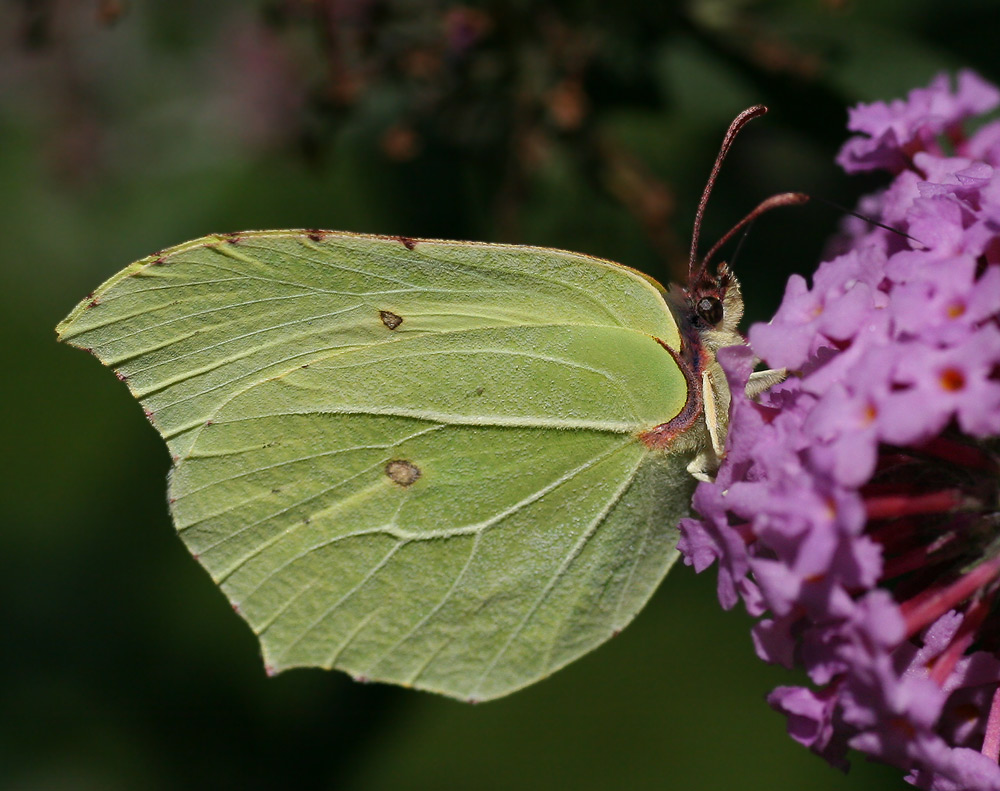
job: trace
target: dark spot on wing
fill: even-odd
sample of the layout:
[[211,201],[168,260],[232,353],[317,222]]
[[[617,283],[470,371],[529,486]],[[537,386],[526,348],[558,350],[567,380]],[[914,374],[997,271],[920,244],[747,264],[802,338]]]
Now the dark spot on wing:
[[317,229],[310,229],[306,231],[306,235],[308,239],[314,242],[319,242],[324,239],[326,234],[322,231]]
[[396,314],[382,309],[379,313],[382,322],[389,330],[394,330],[403,322],[403,318]]
[[420,469],[410,461],[398,459],[388,462],[385,468],[385,473],[393,482],[405,487],[412,485],[421,475]]
[[231,244],[236,244],[241,241],[241,236],[237,233],[232,233],[225,235],[225,241]]
[[413,250],[416,246],[416,241],[410,238],[402,236],[394,237],[405,246],[409,250]]

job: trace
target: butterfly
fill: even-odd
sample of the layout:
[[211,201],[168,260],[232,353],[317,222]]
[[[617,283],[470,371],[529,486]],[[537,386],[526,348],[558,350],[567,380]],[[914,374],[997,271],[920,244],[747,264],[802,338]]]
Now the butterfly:
[[[736,328],[742,313],[739,285],[724,263],[713,272],[695,253],[702,214],[724,154],[742,125],[766,111],[758,105],[739,115],[727,134],[697,212],[688,285],[668,289],[634,269],[576,253],[537,247],[373,236],[314,230],[257,231],[207,236],[146,257],[111,277],[57,327],[59,339],[92,352],[125,382],[167,444],[173,461],[169,482],[169,507],[179,536],[259,637],[265,665],[271,673],[297,666],[340,668],[357,678],[397,683],[472,701],[496,698],[542,678],[607,640],[632,621],[677,558],[677,523],[687,512],[696,479],[710,477],[723,451],[729,391],[714,354],[719,347],[744,342]],[[764,201],[736,230],[770,206],[799,201],[788,194]]]

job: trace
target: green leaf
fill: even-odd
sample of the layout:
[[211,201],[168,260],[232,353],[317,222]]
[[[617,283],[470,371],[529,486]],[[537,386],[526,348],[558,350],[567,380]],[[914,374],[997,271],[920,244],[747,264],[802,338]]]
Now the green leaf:
[[57,328],[61,339],[92,351],[125,381],[169,446],[174,462],[170,483],[171,512],[181,538],[257,634],[269,669],[316,665],[468,699],[493,699],[541,678],[609,638],[633,619],[676,558],[676,522],[685,514],[694,482],[685,470],[697,443],[687,438],[664,451],[649,449],[639,434],[678,416],[688,399],[686,379],[663,344],[679,349],[679,332],[658,285],[631,269],[582,255],[539,248],[385,238],[323,232],[282,231],[206,237],[141,260],[107,281]]

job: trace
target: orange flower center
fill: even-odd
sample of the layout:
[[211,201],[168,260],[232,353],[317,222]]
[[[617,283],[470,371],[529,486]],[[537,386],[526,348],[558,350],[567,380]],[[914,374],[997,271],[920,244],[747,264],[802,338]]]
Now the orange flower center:
[[940,380],[943,389],[953,392],[963,390],[966,382],[964,374],[962,371],[952,368],[948,368],[941,371]]

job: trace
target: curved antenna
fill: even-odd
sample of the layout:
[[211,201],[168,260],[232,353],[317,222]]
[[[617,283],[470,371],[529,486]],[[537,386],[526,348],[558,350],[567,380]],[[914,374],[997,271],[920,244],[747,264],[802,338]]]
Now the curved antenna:
[[697,255],[697,249],[703,217],[708,200],[724,160],[735,138],[746,123],[767,113],[767,107],[763,105],[754,105],[740,113],[732,122],[725,136],[701,197],[696,214],[693,227],[689,263],[689,281],[693,282],[695,274]]
[[893,233],[910,240],[921,246],[925,250],[931,249],[918,239],[899,229],[883,223],[869,216],[863,214],[820,196],[812,196],[812,199],[818,201],[838,210],[855,217],[872,225]]
[[713,245],[699,264],[699,272],[704,272],[712,258],[722,246],[726,243],[740,230],[763,214],[777,207],[803,204],[810,200],[810,196],[804,193],[789,192],[774,195],[766,199],[734,226]]

